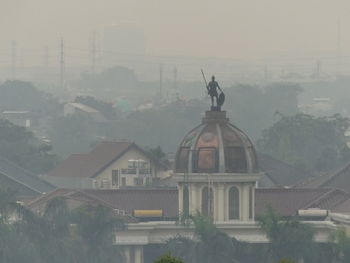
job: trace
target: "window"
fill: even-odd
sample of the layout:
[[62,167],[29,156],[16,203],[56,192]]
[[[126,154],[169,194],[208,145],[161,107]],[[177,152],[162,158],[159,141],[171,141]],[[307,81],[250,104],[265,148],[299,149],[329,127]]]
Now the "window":
[[135,177],[134,180],[134,185],[139,186],[139,185],[143,185],[144,180],[142,179],[144,178]]
[[247,170],[247,163],[245,153],[245,151],[243,147],[226,147],[225,150],[225,163],[227,171],[228,172],[246,172]]
[[184,218],[187,218],[189,215],[189,191],[187,186],[185,185],[183,188],[183,214]]
[[102,179],[104,180],[101,180],[100,188],[109,189],[110,187],[110,181],[106,179]]
[[214,204],[213,196],[213,192],[211,188],[205,187],[202,190],[202,215],[205,216],[209,217],[213,217],[214,208],[213,204]]
[[114,186],[118,186],[119,184],[119,170],[112,170],[112,185]]
[[129,170],[131,168],[137,168],[137,160],[128,160],[128,166]]
[[93,188],[98,188],[99,186],[99,182],[97,180],[93,180]]
[[237,188],[238,187],[231,187],[229,191],[229,219],[232,220],[237,220],[240,218],[239,209],[239,192]]
[[122,177],[121,180],[121,184],[122,186],[126,186],[126,177]]
[[202,147],[204,148],[199,148],[198,152],[197,163],[197,171],[208,172],[213,172],[217,171],[217,155],[216,148],[208,147]]
[[148,167],[148,163],[146,161],[142,160],[138,160],[138,168],[142,169],[146,169]]

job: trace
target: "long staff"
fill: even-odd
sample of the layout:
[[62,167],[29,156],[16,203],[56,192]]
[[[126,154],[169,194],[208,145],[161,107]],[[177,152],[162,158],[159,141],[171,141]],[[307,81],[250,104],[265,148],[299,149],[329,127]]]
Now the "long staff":
[[206,80],[205,75],[203,71],[203,69],[201,69],[202,74],[206,87],[208,92],[209,92],[209,88]]

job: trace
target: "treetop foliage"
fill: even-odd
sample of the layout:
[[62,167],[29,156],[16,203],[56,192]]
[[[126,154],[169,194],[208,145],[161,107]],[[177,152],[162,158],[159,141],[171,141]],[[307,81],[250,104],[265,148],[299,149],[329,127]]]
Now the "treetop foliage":
[[158,258],[154,263],[182,263],[184,262],[179,259],[175,257],[171,256],[171,254],[169,253],[166,254]]
[[271,243],[270,244],[273,260],[284,258],[292,259],[297,261],[302,258],[306,259],[311,256],[312,252],[314,248],[313,238],[314,234],[312,228],[308,225],[302,223],[295,218],[289,219],[283,219],[273,210],[271,206],[267,206],[265,214],[258,219],[262,228],[265,232],[267,236]]
[[278,121],[271,127],[263,131],[261,137],[257,142],[257,147],[259,151],[266,153],[277,159],[284,161],[288,163],[313,172],[327,172],[348,160],[350,156],[350,152],[346,144],[345,132],[348,130],[350,123],[349,119],[345,118],[338,114],[328,117],[316,117],[309,115],[300,113],[292,116],[281,115]]
[[7,120],[0,119],[0,158],[6,159],[18,165],[19,166],[35,173],[42,173],[47,171],[53,168],[57,161],[57,157],[52,153],[52,149],[51,145],[41,142],[35,137],[33,133],[27,130],[26,128],[19,126],[13,124]]
[[[34,213],[22,206],[12,201],[15,197],[6,190],[0,190],[0,198],[1,196],[0,210],[3,220],[0,220],[0,261],[10,263],[21,263],[32,262],[45,263],[49,262],[56,263],[75,263],[79,262],[96,263],[123,262],[123,256],[120,249],[112,243],[112,239],[115,229],[123,227],[123,223],[118,219],[112,218],[112,212],[106,208],[96,207],[80,207],[76,210],[70,211],[65,199],[60,197],[51,200],[47,203],[46,208],[42,215]],[[15,214],[18,214],[18,221],[11,223],[5,219],[9,218]],[[9,206],[14,208],[9,210]]]

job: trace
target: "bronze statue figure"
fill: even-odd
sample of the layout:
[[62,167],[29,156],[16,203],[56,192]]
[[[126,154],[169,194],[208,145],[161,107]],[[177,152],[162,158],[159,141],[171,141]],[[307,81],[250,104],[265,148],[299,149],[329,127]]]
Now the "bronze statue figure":
[[[225,100],[225,96],[222,90],[218,84],[219,83],[215,81],[215,77],[213,74],[211,82],[210,81],[208,85],[203,71],[204,70],[201,70],[204,81],[205,82],[208,94],[211,96],[211,100],[212,104],[211,109],[213,111],[221,111],[221,107],[223,104]],[[216,106],[214,106],[214,96],[216,99]],[[217,88],[221,91],[220,95],[218,95]]]
[[212,76],[212,79],[207,86],[208,93],[211,97],[212,107],[214,107],[214,96],[216,100],[216,105],[217,107],[221,107],[218,95],[217,88],[221,91],[221,94],[219,95],[223,94],[223,93],[217,81],[215,81],[215,76]]

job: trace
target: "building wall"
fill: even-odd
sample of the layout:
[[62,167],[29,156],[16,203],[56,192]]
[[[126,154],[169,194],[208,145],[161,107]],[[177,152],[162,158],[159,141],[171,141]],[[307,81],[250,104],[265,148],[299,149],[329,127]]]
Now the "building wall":
[[[143,177],[144,185],[146,184],[146,177],[150,184],[154,178],[161,176],[165,176],[165,171],[161,171],[147,156],[136,148],[133,148],[128,151],[116,161],[110,165],[97,176],[92,179],[96,180],[96,185],[100,187],[102,182],[103,184],[103,180],[110,182],[110,188],[119,188],[122,184],[122,178],[125,178],[126,186],[135,186],[135,178]],[[132,174],[125,174],[119,173],[119,181],[118,186],[112,185],[112,171],[115,170],[128,169],[129,160],[144,160],[148,165],[147,167],[151,169],[151,175],[140,176]]]

